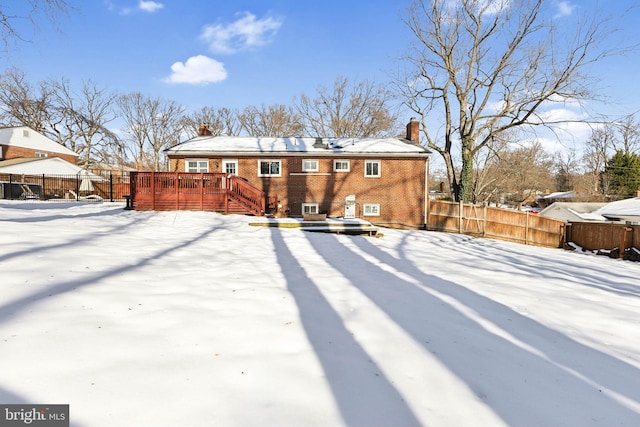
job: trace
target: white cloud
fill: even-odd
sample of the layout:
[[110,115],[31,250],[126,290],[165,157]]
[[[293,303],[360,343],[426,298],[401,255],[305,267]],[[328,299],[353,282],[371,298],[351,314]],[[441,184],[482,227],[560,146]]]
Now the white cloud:
[[164,4],[153,1],[149,1],[141,0],[139,2],[139,9],[146,12],[152,13],[164,7]]
[[555,16],[557,18],[563,17],[566,16],[570,16],[573,12],[576,6],[570,3],[572,2],[564,0],[556,2],[557,12]]
[[282,20],[271,17],[265,17],[261,19],[257,19],[255,15],[245,12],[239,19],[228,24],[213,24],[205,26],[199,38],[207,43],[211,51],[219,53],[233,53],[238,50],[260,46],[268,44],[282,25]]
[[163,81],[170,83],[201,84],[201,85],[223,81],[227,78],[227,72],[224,67],[223,63],[203,55],[199,55],[188,58],[185,63],[180,62],[176,62],[171,66],[172,74]]

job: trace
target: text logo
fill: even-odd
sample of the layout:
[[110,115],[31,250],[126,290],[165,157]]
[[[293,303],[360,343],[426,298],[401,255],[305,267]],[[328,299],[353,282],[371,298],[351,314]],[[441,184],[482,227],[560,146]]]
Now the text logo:
[[0,404],[0,427],[32,426],[35,427],[69,427],[69,405],[51,405],[9,404]]

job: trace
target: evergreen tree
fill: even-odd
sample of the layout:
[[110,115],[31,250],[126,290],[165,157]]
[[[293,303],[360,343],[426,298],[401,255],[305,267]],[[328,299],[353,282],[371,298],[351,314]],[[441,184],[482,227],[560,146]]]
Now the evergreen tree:
[[640,156],[633,153],[626,153],[619,149],[614,156],[608,161],[605,169],[603,178],[609,182],[610,194],[621,197],[630,197],[635,195],[636,191],[640,190]]

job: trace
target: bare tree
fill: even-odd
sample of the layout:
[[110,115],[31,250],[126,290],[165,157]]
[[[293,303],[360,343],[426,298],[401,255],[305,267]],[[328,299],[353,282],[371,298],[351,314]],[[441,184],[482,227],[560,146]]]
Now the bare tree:
[[576,190],[580,180],[580,174],[579,165],[576,153],[573,149],[565,153],[556,153],[554,157],[554,163],[556,187],[556,191],[571,191]]
[[542,147],[538,141],[531,144],[516,147],[512,146],[502,149],[494,155],[486,166],[486,174],[494,178],[491,187],[492,202],[498,200],[503,203],[507,203],[519,208],[526,201],[534,197],[538,191],[545,191],[554,187],[553,170],[553,159]]
[[146,168],[160,171],[161,153],[164,148],[176,144],[180,139],[184,128],[183,107],[173,101],[164,100],[159,98],[151,98],[137,92],[119,96],[117,101],[122,117],[126,124],[125,132],[129,135],[130,149],[138,168]]
[[161,170],[161,155],[164,149],[174,145],[180,141],[184,128],[184,123],[183,119],[184,109],[181,105],[173,101],[156,98],[148,100],[149,112],[152,118],[152,126],[149,134],[149,142],[152,152],[152,160],[153,170],[157,171]]
[[[79,93],[74,92],[67,79],[49,81],[49,83],[57,112],[57,119],[51,123],[52,131],[58,136],[58,140],[81,156],[81,163],[88,164],[98,159],[98,153],[108,152],[108,145],[115,145],[119,143],[117,137],[107,129],[107,124],[115,119],[114,106],[115,108],[116,95],[90,81],[83,82]],[[120,151],[120,147],[114,147],[116,151]]]
[[326,137],[364,137],[383,136],[393,132],[397,117],[392,113],[391,102],[391,94],[385,87],[366,80],[350,85],[347,77],[339,77],[335,80],[333,90],[320,86],[314,99],[304,94],[294,103],[297,112],[303,121],[305,131],[309,136]]
[[303,128],[300,119],[291,107],[280,104],[274,104],[268,106],[262,105],[260,108],[253,106],[246,107],[239,116],[239,120],[245,132],[252,136],[297,136],[301,135]]
[[71,2],[66,0],[22,0],[18,1],[6,2],[0,6],[0,34],[7,50],[14,41],[25,41],[24,35],[18,29],[19,25],[15,25],[20,21],[26,20],[30,22],[33,28],[37,28],[37,22],[42,16],[49,21],[55,23],[61,16],[66,14],[75,9]]
[[504,182],[506,178],[504,174],[499,172],[500,158],[500,154],[506,151],[509,144],[507,137],[498,136],[488,143],[483,153],[474,158],[474,188],[472,202],[475,203],[489,204],[493,203],[498,204],[501,200]]
[[[568,18],[554,18],[552,11],[543,8],[550,3],[543,0],[416,0],[409,9],[404,21],[414,36],[415,47],[407,57],[408,74],[398,79],[398,88],[405,104],[422,118],[422,130],[429,147],[440,154],[446,164],[449,182],[457,200],[469,201],[472,197],[474,157],[497,135],[511,128],[552,124],[542,114],[544,107],[550,103],[589,99],[592,95],[585,72],[586,66],[610,53],[599,48],[608,30],[597,18],[597,13],[581,22],[567,22]],[[460,168],[454,162],[459,152]],[[429,123],[439,124],[430,129]]]
[[186,134],[190,137],[197,136],[199,127],[203,124],[207,124],[209,129],[213,136],[226,135],[237,135],[240,133],[241,125],[238,119],[239,114],[236,110],[223,107],[217,109],[206,106],[191,114],[184,116],[184,126]]
[[29,82],[25,76],[24,72],[13,67],[0,76],[0,120],[4,126],[27,126],[38,132],[57,139],[51,132],[50,124],[53,113],[53,99],[54,95],[50,86],[43,82],[36,86]]
[[616,150],[619,150],[628,155],[633,154],[639,154],[640,148],[640,124],[634,115],[629,115],[614,123],[614,125],[618,135],[616,142]]

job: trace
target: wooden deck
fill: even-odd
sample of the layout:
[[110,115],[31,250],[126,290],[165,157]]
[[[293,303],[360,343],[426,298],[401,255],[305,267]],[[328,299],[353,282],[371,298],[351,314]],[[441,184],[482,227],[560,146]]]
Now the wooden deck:
[[170,172],[131,172],[130,179],[130,193],[131,207],[136,210],[202,210],[226,213],[248,214],[260,216],[265,214],[266,207],[265,194],[239,177],[222,173],[192,173]]

